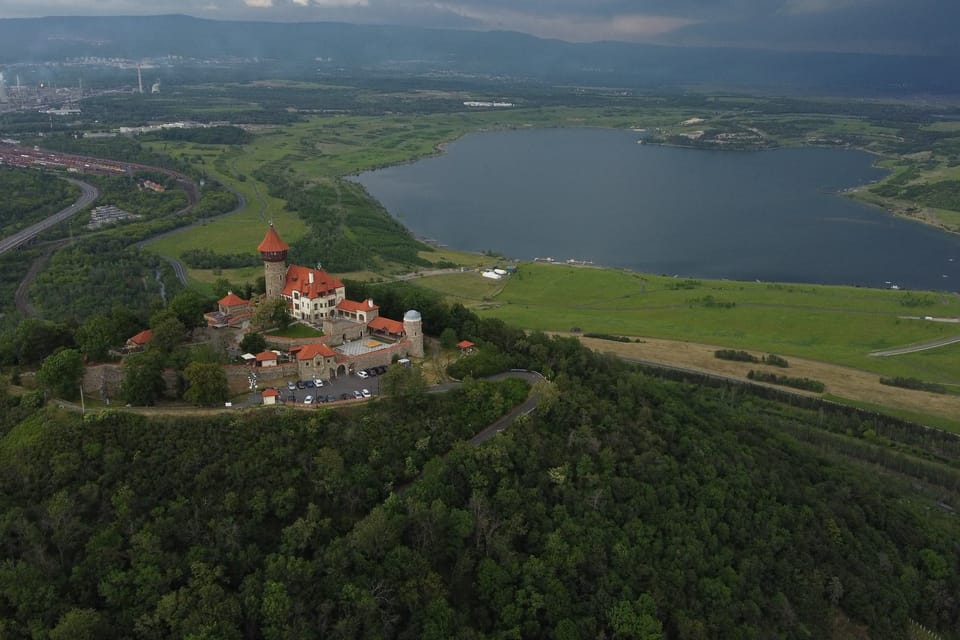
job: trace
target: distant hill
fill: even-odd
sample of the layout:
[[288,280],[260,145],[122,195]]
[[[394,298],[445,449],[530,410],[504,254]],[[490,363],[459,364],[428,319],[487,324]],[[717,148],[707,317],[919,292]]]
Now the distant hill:
[[542,39],[514,32],[486,32],[330,23],[286,23],[214,21],[179,15],[143,17],[58,17],[0,20],[0,65],[28,62],[57,61],[84,56],[141,58],[171,55],[196,58],[237,57],[336,69],[422,73],[457,73],[507,76],[514,79],[610,86],[654,88],[698,85],[770,88],[774,87],[864,95],[881,94],[960,93],[960,78],[954,72],[960,59],[949,57],[887,56],[883,55],[762,51],[727,48],[683,48],[612,42],[582,44]]

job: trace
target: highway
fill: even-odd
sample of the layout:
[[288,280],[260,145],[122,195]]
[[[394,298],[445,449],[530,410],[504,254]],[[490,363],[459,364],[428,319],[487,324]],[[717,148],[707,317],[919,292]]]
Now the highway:
[[73,184],[81,188],[83,192],[81,196],[75,203],[55,214],[43,220],[0,241],[0,255],[1,255],[24,244],[37,235],[62,222],[84,209],[96,200],[100,194],[99,190],[92,185],[75,179],[64,178]]

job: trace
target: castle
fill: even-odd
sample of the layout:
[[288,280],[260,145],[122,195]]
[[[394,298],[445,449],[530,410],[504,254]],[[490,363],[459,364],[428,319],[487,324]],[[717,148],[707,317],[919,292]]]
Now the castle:
[[322,328],[323,336],[289,349],[291,356],[296,359],[301,379],[330,379],[366,368],[390,364],[393,359],[409,356],[422,357],[424,353],[421,315],[415,310],[406,311],[402,322],[379,316],[379,308],[372,299],[359,302],[346,299],[344,283],[325,271],[287,263],[288,247],[271,224],[258,248],[264,263],[266,290],[265,299],[282,299],[288,302],[291,316],[298,321]]

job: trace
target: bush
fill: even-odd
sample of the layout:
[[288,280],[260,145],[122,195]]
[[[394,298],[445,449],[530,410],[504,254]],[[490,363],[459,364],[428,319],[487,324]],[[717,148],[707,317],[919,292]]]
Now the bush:
[[631,338],[624,336],[620,336],[602,333],[596,333],[588,332],[583,334],[584,337],[600,339],[612,341],[628,343],[632,342]]
[[948,393],[948,389],[944,386],[940,384],[922,381],[916,378],[908,377],[901,377],[885,378],[881,377],[879,381],[881,384],[915,390],[920,390],[933,393],[944,394]]
[[755,363],[760,362],[760,359],[746,351],[738,350],[723,349],[714,351],[715,358],[734,361],[749,362]]
[[780,367],[785,368],[789,367],[789,362],[785,359],[779,356],[773,354],[769,354],[763,358],[763,363],[768,365]]
[[825,391],[825,385],[821,382],[813,379],[784,376],[765,372],[750,370],[747,377],[751,380],[763,382],[821,393]]

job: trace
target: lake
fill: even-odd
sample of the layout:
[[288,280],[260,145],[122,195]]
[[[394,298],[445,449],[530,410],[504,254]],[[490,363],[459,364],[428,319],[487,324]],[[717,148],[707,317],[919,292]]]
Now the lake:
[[491,250],[518,259],[584,260],[607,266],[689,277],[955,290],[960,284],[960,237],[899,218],[840,196],[839,190],[872,182],[885,174],[871,165],[873,157],[863,152],[831,149],[788,149],[752,152],[694,150],[636,143],[641,136],[631,131],[596,129],[540,129],[472,134],[448,145],[442,155],[362,174],[354,178],[414,233],[462,250]]

